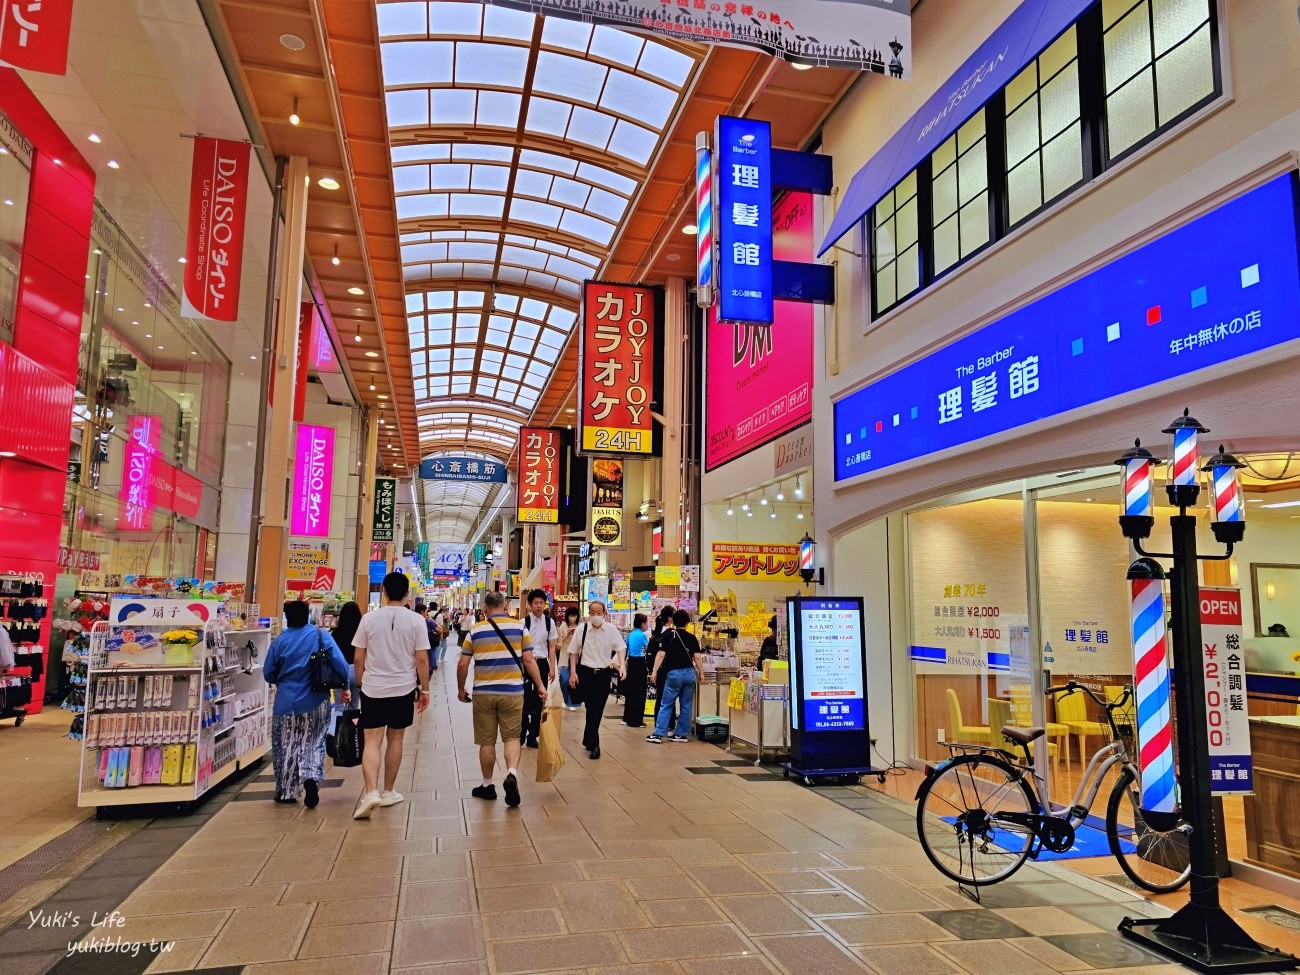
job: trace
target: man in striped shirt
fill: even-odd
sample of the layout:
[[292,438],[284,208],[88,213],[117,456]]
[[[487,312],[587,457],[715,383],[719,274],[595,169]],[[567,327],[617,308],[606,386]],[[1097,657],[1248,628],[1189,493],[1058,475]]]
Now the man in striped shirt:
[[[507,772],[503,785],[507,805],[513,807],[521,804],[516,771],[520,756],[525,682],[532,685],[544,701],[547,691],[533,655],[531,637],[523,623],[507,615],[503,595],[493,592],[485,595],[483,603],[485,621],[476,624],[465,637],[457,672],[459,700],[473,703],[474,741],[479,747],[482,784],[471,791],[474,797],[494,802],[497,797],[493,776],[497,756],[496,745],[499,736],[503,742]],[[474,693],[472,698],[465,688],[471,661],[474,667]]]

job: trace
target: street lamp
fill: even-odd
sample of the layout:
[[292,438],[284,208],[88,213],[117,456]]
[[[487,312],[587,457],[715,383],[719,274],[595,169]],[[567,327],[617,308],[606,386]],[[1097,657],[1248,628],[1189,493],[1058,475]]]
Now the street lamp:
[[1225,450],[1221,444],[1217,454],[1210,458],[1202,469],[1211,475],[1212,502],[1211,509],[1213,517],[1212,530],[1218,542],[1228,545],[1241,541],[1244,536],[1245,525],[1240,470],[1247,466]]
[[1113,463],[1125,469],[1122,487],[1123,501],[1123,512],[1120,517],[1121,530],[1126,538],[1138,540],[1149,537],[1154,524],[1153,468],[1160,463],[1136,438],[1133,446]]
[[1189,410],[1185,409],[1182,415],[1162,431],[1171,436],[1172,477],[1166,489],[1171,504],[1183,509],[1195,505],[1199,492],[1197,473],[1197,446],[1198,434],[1210,431],[1189,415]]

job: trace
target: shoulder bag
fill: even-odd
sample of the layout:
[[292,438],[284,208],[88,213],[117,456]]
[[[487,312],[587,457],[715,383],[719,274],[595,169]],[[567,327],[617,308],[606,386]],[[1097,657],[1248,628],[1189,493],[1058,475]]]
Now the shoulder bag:
[[519,668],[526,688],[529,683],[529,679],[520,659],[507,637],[497,624],[493,618],[488,617],[488,621],[496,633],[499,638],[505,646]]
[[346,675],[340,675],[333,665],[331,656],[324,646],[320,629],[317,628],[318,648],[312,652],[308,662],[308,673],[311,690],[320,693],[346,688],[350,685]]

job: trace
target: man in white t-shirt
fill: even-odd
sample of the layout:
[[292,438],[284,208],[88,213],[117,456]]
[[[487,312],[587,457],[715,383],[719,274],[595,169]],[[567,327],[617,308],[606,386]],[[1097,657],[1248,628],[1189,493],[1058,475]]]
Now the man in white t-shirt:
[[[528,612],[523,617],[524,625],[531,637],[533,653],[544,685],[548,686],[554,676],[558,675],[558,628],[548,612],[548,598],[545,590],[535,589],[527,595]],[[538,748],[542,714],[545,702],[525,681],[524,699],[524,713],[520,741],[530,748]]]
[[[391,806],[405,799],[394,788],[402,757],[405,729],[413,723],[416,709],[423,713],[429,704],[429,638],[425,618],[402,605],[409,591],[409,580],[402,573],[390,573],[383,579],[384,606],[365,615],[353,639],[356,679],[360,687],[361,727],[364,733],[363,766],[364,791],[353,818],[366,820],[379,806]],[[383,743],[384,791],[377,790]]]

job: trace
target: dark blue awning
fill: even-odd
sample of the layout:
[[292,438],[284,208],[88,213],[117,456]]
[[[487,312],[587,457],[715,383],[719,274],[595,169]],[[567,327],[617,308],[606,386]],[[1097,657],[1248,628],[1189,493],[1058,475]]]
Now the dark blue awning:
[[868,212],[881,197],[958,129],[967,120],[1082,14],[1095,0],[1025,0],[926,103],[869,161],[852,179],[817,255],[823,255]]

